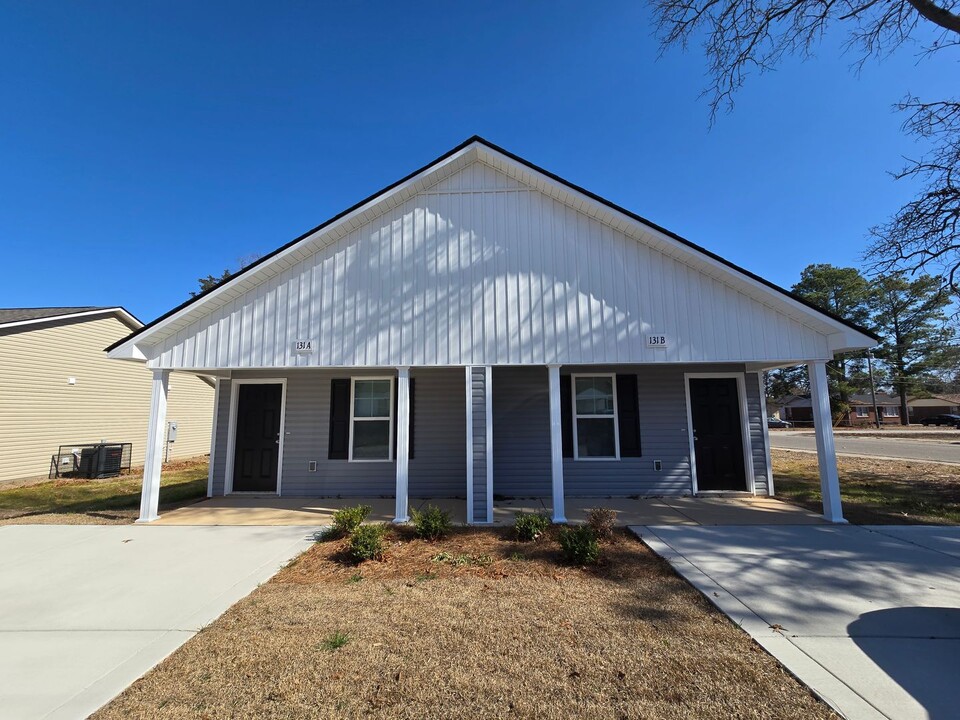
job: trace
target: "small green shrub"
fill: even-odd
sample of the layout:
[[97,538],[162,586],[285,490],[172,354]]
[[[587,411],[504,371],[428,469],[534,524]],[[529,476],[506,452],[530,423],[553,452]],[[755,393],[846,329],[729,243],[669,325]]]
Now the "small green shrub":
[[333,515],[330,531],[331,536],[342,537],[351,535],[356,529],[360,527],[371,511],[371,507],[367,505],[358,505],[338,509]]
[[595,564],[600,558],[600,548],[595,533],[589,525],[561,528],[559,535],[559,540],[565,559],[570,563],[580,565]]
[[384,553],[384,537],[388,528],[383,524],[373,524],[371,525],[362,525],[355,529],[350,538],[349,552],[352,558],[359,562],[367,560],[382,558]]
[[340,632],[335,632],[323,640],[321,646],[323,649],[331,652],[339,649],[349,642],[349,636]]
[[535,513],[517,512],[515,518],[514,531],[518,540],[526,542],[535,540],[539,537],[546,531],[550,524],[549,518],[544,513]]
[[434,541],[449,535],[452,525],[449,512],[445,511],[433,505],[428,504],[421,511],[413,510],[411,514],[416,536],[427,540]]
[[599,539],[610,539],[613,535],[613,530],[616,524],[617,517],[617,513],[613,510],[601,507],[596,507],[589,510],[587,521],[589,526],[594,532],[595,536]]

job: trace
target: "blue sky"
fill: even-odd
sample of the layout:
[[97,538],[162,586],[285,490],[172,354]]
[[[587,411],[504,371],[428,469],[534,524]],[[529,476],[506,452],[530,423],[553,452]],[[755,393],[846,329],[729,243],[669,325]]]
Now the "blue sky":
[[808,263],[857,264],[868,229],[895,211],[913,190],[887,175],[920,148],[901,135],[892,104],[908,92],[935,100],[952,94],[958,53],[920,61],[916,47],[853,74],[837,34],[809,62],[789,61],[775,73],[750,79],[731,113],[709,128],[704,57],[697,47],[660,58],[647,7],[637,2],[372,3],[0,2],[0,239],[8,268],[0,292],[0,306],[122,304],[146,322],[184,300],[200,276],[235,266],[242,255],[265,254],[477,133],[782,285],[791,286]]

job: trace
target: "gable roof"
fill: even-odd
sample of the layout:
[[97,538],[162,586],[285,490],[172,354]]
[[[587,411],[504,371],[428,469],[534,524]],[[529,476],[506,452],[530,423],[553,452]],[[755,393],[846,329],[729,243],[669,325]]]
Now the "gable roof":
[[448,161],[472,147],[485,148],[534,173],[556,183],[571,192],[642,225],[673,240],[694,253],[721,265],[739,276],[754,282],[810,312],[878,342],[880,338],[874,333],[817,306],[803,298],[644,218],[618,205],[556,175],[476,135],[436,159],[304,233],[238,272],[225,281],[196,295],[133,332],[128,336],[106,348],[109,352],[160,326],[218,294],[241,283],[266,267],[280,256],[320,232],[329,230],[367,206],[387,200],[391,195],[403,189],[415,191],[430,184],[424,181],[426,176]]
[[0,308],[0,329],[86,317],[92,317],[110,314],[115,314],[126,324],[136,331],[143,327],[143,323],[121,306],[75,306],[71,307],[6,308]]

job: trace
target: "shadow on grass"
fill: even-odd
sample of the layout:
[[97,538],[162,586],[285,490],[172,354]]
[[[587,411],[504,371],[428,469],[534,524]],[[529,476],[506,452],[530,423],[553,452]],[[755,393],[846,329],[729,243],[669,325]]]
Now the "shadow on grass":
[[[14,519],[53,514],[74,514],[113,520],[119,516],[108,514],[137,508],[140,503],[140,488],[127,490],[119,488],[114,494],[70,502],[57,502],[55,486],[41,488],[49,496],[38,499],[34,506],[27,506],[3,508],[3,504],[0,500],[0,510],[4,519]],[[197,478],[173,483],[160,487],[160,508],[168,508],[185,504],[201,499],[206,495],[207,485],[207,477]],[[92,492],[98,489],[93,480],[89,487]],[[76,485],[73,490],[84,486]]]
[[[960,477],[946,473],[942,475],[912,469],[908,463],[896,464],[885,473],[840,466],[841,495],[846,519],[856,524],[926,524],[935,525],[960,523]],[[812,461],[809,468],[794,459],[775,469],[775,485],[779,497],[818,512],[821,505],[819,479]]]

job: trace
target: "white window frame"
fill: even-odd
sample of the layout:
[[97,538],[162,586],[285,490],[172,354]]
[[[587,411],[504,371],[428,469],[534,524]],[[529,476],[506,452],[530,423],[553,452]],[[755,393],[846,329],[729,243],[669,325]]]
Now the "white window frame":
[[[350,396],[350,417],[348,455],[348,461],[358,463],[385,463],[394,461],[394,437],[395,415],[394,409],[396,388],[395,377],[391,376],[358,376],[351,377]],[[388,454],[387,458],[354,458],[354,422],[376,421],[381,422],[385,419],[389,419]],[[356,418],[355,413],[355,386],[357,381],[388,381],[390,389],[389,408],[389,417],[372,417]]]
[[[574,460],[578,461],[591,462],[596,461],[601,462],[620,461],[619,412],[617,402],[617,386],[615,373],[580,373],[570,375],[571,389],[571,408],[573,431],[573,442]],[[578,419],[612,419],[614,424],[615,456],[605,457],[579,457],[578,430]],[[576,379],[581,378],[598,378],[600,377],[608,377],[612,379],[613,402],[613,415],[578,415],[576,405]]]
[[882,416],[892,418],[900,418],[900,406],[882,406]]
[[865,406],[856,406],[856,418],[869,418],[869,408]]

